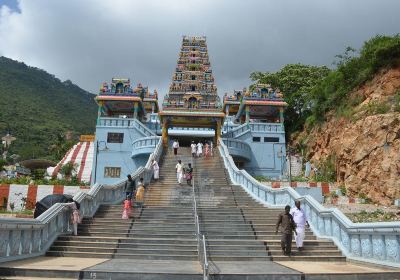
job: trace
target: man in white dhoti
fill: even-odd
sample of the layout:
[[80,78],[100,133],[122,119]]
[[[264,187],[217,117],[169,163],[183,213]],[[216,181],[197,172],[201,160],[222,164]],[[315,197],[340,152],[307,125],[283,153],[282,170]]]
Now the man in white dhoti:
[[197,157],[201,157],[203,152],[202,149],[203,151],[203,145],[200,141],[197,145]]
[[157,180],[159,179],[159,166],[156,160],[154,158],[152,162],[153,173],[154,179]]
[[195,157],[197,152],[197,147],[195,143],[194,142],[193,140],[191,144],[191,149],[192,157]]
[[183,167],[181,163],[181,160],[178,160],[178,162],[176,166],[177,180],[179,184],[180,185],[181,185],[183,177]]
[[299,251],[303,250],[303,243],[305,236],[305,226],[309,227],[309,223],[308,223],[306,215],[303,209],[300,208],[300,201],[296,201],[295,203],[295,207],[291,209],[290,213],[293,217],[293,219],[296,224],[296,235],[295,237],[296,245]]

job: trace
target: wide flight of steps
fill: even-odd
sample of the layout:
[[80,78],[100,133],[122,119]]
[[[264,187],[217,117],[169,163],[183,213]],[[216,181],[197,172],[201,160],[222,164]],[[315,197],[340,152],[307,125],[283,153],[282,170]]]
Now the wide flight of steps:
[[280,246],[281,234],[275,234],[276,223],[278,214],[284,210],[276,209],[269,209],[252,199],[240,186],[230,185],[221,156],[217,152],[214,157],[206,158],[196,158],[194,167],[195,171],[194,175],[198,200],[201,229],[206,236],[209,258],[214,261],[240,261],[267,260],[282,261],[286,260],[317,261],[346,261],[344,257],[332,241],[324,240],[318,240],[308,228],[306,231],[306,236],[304,244],[304,251],[297,252],[294,240],[292,244],[292,257],[284,256]]
[[201,232],[206,235],[208,256],[213,261],[270,261],[296,260],[307,261],[345,261],[344,257],[332,241],[317,239],[310,230],[306,230],[306,236],[304,244],[304,251],[297,252],[293,241],[292,257],[284,256],[280,247],[281,234],[275,234],[275,226],[278,215],[283,210],[267,208],[254,200],[239,186],[232,185],[229,181],[221,158],[217,150],[214,157],[191,159],[190,148],[180,148],[177,157],[169,149],[160,164],[160,179],[147,187],[145,197],[145,207],[140,211],[134,207],[132,218],[128,220],[121,219],[123,205],[114,205],[102,206],[93,218],[85,218],[79,226],[78,236],[60,236],[46,254],[50,256],[97,257],[112,258],[133,258],[167,260],[197,260],[197,242],[195,238],[195,227],[193,215],[192,187],[183,182],[181,186],[177,185],[175,167],[179,158],[184,165],[194,160],[194,178]]
[[160,165],[160,180],[151,183],[146,189],[144,208],[140,211],[135,206],[131,220],[122,220],[122,205],[111,205],[103,206],[98,210],[93,218],[85,218],[78,228],[78,236],[60,236],[47,252],[48,256],[91,257],[104,258],[120,258],[170,260],[197,260],[197,242],[194,235],[195,231],[192,203],[192,187],[187,185],[177,186],[175,169],[176,159],[172,152],[168,152]]

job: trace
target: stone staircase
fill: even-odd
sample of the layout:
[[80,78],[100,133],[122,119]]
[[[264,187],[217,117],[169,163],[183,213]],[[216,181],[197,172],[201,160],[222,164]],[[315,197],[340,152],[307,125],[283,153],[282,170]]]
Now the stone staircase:
[[198,199],[198,210],[202,232],[207,236],[209,258],[213,261],[253,261],[258,260],[289,261],[346,261],[344,257],[332,241],[317,239],[310,230],[306,230],[304,251],[298,253],[293,240],[293,255],[289,257],[283,255],[280,246],[280,234],[275,234],[275,227],[278,214],[284,210],[276,209],[268,209],[250,197],[241,187],[230,184],[229,180],[224,167],[222,159],[217,152],[213,158],[196,158],[194,164],[195,173],[194,174],[196,190]]
[[78,236],[60,236],[46,254],[50,256],[147,259],[164,260],[197,260],[197,242],[195,238],[195,227],[193,215],[192,187],[183,182],[182,186],[177,186],[175,166],[179,158],[184,165],[192,161],[194,165],[194,178],[201,232],[206,235],[208,255],[211,261],[283,261],[287,260],[316,261],[346,261],[344,257],[332,241],[317,239],[310,230],[306,230],[305,250],[297,253],[294,240],[292,257],[284,256],[280,248],[280,234],[275,234],[275,225],[280,209],[268,209],[253,199],[240,187],[230,183],[221,158],[217,152],[214,157],[192,159],[189,148],[180,148],[177,157],[170,151],[164,156],[160,171],[160,179],[146,188],[145,206],[141,211],[135,207],[131,219],[121,220],[122,205],[107,205],[101,207],[93,218],[85,218],[79,226]]
[[195,231],[192,203],[192,187],[185,185],[177,187],[175,168],[176,162],[175,156],[171,153],[167,153],[161,164],[160,180],[151,184],[146,190],[145,201],[145,206],[141,211],[134,206],[132,217],[127,220],[121,219],[122,213],[122,205],[108,205],[100,207],[93,218],[85,218],[78,228],[78,236],[62,236],[58,238],[47,252],[47,256],[111,258],[146,259],[163,260],[197,260],[197,242],[194,235]]
[[289,257],[283,255],[280,248],[280,234],[275,234],[275,225],[278,214],[283,210],[267,208],[255,201],[240,187],[230,183],[221,158],[217,152],[214,157],[191,159],[189,148],[181,148],[177,157],[170,151],[162,158],[160,180],[152,183],[146,189],[144,210],[140,210],[134,207],[132,218],[122,221],[122,205],[107,205],[101,207],[93,218],[85,218],[79,229],[79,236],[60,236],[47,252],[47,256],[6,263],[0,267],[0,279],[113,279],[117,280],[128,279],[180,280],[191,279],[203,279],[201,267],[198,258],[195,224],[193,214],[192,187],[186,184],[179,186],[176,181],[175,167],[177,159],[181,159],[184,164],[194,161],[194,178],[201,232],[206,235],[210,279],[250,280],[267,279],[330,279],[334,280],[361,279],[399,279],[400,272],[375,268],[371,266],[363,266],[348,263],[333,242],[316,238],[310,230],[306,231],[305,250],[298,253],[293,242],[293,255]]

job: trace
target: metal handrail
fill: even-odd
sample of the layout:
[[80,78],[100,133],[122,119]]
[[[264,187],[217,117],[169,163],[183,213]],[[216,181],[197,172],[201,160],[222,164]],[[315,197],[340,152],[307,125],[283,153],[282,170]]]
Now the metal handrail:
[[208,266],[209,266],[208,263],[207,255],[206,246],[205,236],[203,235],[202,234],[203,251],[203,257],[204,255],[203,264],[203,278],[204,280],[208,280],[209,275]]
[[[195,223],[196,233],[198,255],[199,261],[201,264],[203,272],[203,280],[207,280],[209,279],[208,270],[207,249],[206,251],[206,240],[204,234],[200,234],[200,226],[197,208],[197,202],[196,197],[194,180],[194,176],[192,176],[192,182],[193,204],[193,210]],[[192,159],[192,165],[194,170],[194,162]]]

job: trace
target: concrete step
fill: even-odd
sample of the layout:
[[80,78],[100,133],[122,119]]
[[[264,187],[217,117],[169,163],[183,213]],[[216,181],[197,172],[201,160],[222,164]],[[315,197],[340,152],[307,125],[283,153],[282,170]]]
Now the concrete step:
[[198,258],[197,253],[195,256],[191,254],[182,254],[176,255],[170,254],[162,255],[154,254],[156,255],[148,254],[138,254],[116,253],[112,253],[104,252],[106,253],[96,252],[90,252],[68,251],[69,252],[51,251],[49,250],[46,254],[47,256],[62,257],[67,257],[90,258],[104,258],[109,259],[113,258],[116,259],[120,258],[125,259],[143,259],[166,260],[197,260]]
[[87,247],[81,246],[51,246],[49,251],[60,252],[84,252],[89,253],[87,252],[104,253],[116,253],[127,254],[160,255],[172,255],[170,254],[178,255],[182,254],[183,255],[190,255],[197,256],[197,246],[192,246],[192,248],[176,248],[172,249],[166,248],[146,248],[142,249],[138,248],[120,247],[113,248],[107,247],[101,247],[99,246],[95,247],[91,246]]
[[68,235],[70,236],[60,236],[57,241],[64,241],[87,242],[117,242],[133,244],[144,244],[142,243],[151,244],[184,244],[191,245],[195,244],[197,247],[197,240],[192,237],[190,238],[177,238],[173,239],[167,238],[150,238],[128,237],[118,238],[114,236],[74,236]]
[[[116,248],[120,248],[141,249],[154,249],[175,250],[186,249],[197,250],[197,243],[185,244],[174,243],[160,244],[147,243],[143,240],[142,243],[126,243],[122,240],[117,242],[95,242],[73,241],[56,241],[53,245],[57,247],[69,246],[78,247],[80,246],[85,247],[93,247]],[[248,247],[251,248],[253,247]]]
[[153,229],[139,228],[133,228],[125,230],[121,229],[117,229],[111,228],[112,229],[96,228],[88,228],[78,229],[78,232],[87,233],[95,232],[102,233],[123,234],[127,233],[132,234],[154,234],[157,232],[161,232],[164,234],[169,235],[173,234],[180,235],[187,235],[194,234],[195,230],[194,226],[191,228],[186,228],[182,229],[172,228],[171,229],[167,228],[158,228]]
[[[117,233],[113,232],[112,235],[113,236],[121,238],[123,237],[150,238],[163,238],[168,239],[183,238],[188,239],[192,238],[195,234],[168,233],[157,233],[147,231],[143,232]],[[97,236],[101,237],[101,236],[105,237],[110,236],[110,234],[106,232],[93,231],[85,232],[79,232],[79,229],[78,232],[79,233],[86,236]]]

